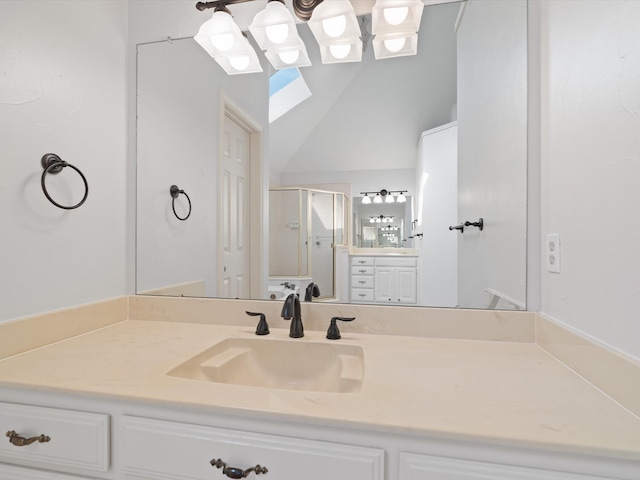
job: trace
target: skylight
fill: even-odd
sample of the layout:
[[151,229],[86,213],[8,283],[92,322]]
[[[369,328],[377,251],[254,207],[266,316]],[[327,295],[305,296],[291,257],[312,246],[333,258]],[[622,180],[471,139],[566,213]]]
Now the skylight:
[[276,71],[270,78],[269,87],[269,122],[271,123],[312,95],[298,68],[289,68]]

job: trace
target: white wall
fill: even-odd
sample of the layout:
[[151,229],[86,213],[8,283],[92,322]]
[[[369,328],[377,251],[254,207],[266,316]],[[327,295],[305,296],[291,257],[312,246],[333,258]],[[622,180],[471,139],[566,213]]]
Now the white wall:
[[640,21],[640,2],[615,0],[582,2],[567,0],[542,1],[542,68],[541,77],[542,99],[542,179],[541,184],[543,241],[547,233],[559,233],[561,237],[561,274],[542,272],[542,312],[573,328],[640,359],[640,226],[638,209],[640,205]]
[[[0,2],[0,143],[2,147],[0,183],[0,204],[4,206],[0,240],[0,321],[125,294],[125,204],[128,200],[125,175],[126,155],[126,70],[127,6],[125,2],[101,1],[4,1]],[[49,203],[40,187],[40,157],[50,151],[82,170],[90,184],[87,202],[76,210],[64,211]],[[73,204],[83,197],[82,183],[72,169],[66,168],[60,175],[47,177],[50,192],[59,203]]]
[[[260,125],[266,125],[268,112],[268,79],[266,74],[228,76],[195,41],[188,39],[140,45],[138,49],[137,172],[137,215],[140,220],[137,229],[137,291],[141,292],[186,282],[201,281],[206,284],[206,296],[216,296],[217,262],[218,134],[222,92],[239,108]],[[184,190],[191,200],[192,212],[188,219],[181,221],[174,216],[169,188],[173,184]],[[184,218],[188,211],[187,199],[182,195],[175,202],[177,214]]]
[[459,235],[458,278],[458,301],[461,307],[489,306],[485,289],[492,289],[520,303],[525,303],[526,289],[526,236],[527,186],[526,182],[527,162],[527,107],[526,84],[527,79],[526,44],[527,9],[524,0],[482,0],[468,3],[458,31],[458,199],[458,218],[460,222],[484,219],[484,231],[471,227]]

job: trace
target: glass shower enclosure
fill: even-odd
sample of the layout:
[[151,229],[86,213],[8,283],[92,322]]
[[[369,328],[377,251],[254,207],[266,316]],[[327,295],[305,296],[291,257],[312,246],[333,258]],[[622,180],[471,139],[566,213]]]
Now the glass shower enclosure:
[[298,278],[307,280],[300,283],[306,284],[312,282],[318,285],[321,299],[329,300],[335,298],[335,277],[336,247],[345,244],[345,197],[343,193],[306,188],[270,188],[269,195],[269,279],[288,281]]

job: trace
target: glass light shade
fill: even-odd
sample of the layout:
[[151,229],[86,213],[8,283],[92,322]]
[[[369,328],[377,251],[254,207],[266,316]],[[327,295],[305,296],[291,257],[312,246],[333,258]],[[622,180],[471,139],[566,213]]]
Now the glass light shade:
[[226,73],[230,75],[261,72],[263,71],[256,53],[254,49],[250,44],[247,38],[241,35],[240,40],[236,43],[231,51],[227,52],[220,52],[212,58],[224,69]]
[[358,62],[362,60],[362,52],[363,48],[362,41],[358,38],[322,45],[320,47],[321,60],[323,64],[339,63]]
[[265,27],[265,34],[268,39],[272,42],[276,44],[280,44],[284,42],[287,38],[289,33],[289,26],[285,23],[281,24],[275,25],[269,25]]
[[383,41],[385,47],[389,52],[396,53],[402,49],[406,44],[406,37],[401,37],[397,38],[388,39]]
[[353,39],[361,37],[360,27],[353,8],[349,0],[328,0],[322,2],[314,8],[311,19],[307,22],[316,40],[321,47],[337,40]]
[[388,7],[383,9],[383,15],[384,19],[388,24],[396,26],[399,25],[406,20],[409,10],[407,6],[401,7]]
[[352,49],[352,45],[348,44],[343,44],[341,45],[329,45],[329,52],[337,59],[343,59],[348,56]]
[[415,55],[417,54],[417,46],[418,42],[417,33],[408,33],[410,34],[388,35],[377,35],[373,40],[374,53],[376,59],[381,59],[404,56]]
[[218,55],[227,52],[231,52],[234,48],[243,47],[242,39],[244,38],[239,28],[235,23],[230,14],[224,11],[216,11],[209,20],[203,23],[194,39],[200,45],[214,58]]
[[290,12],[282,2],[276,0],[268,2],[265,9],[256,14],[252,22],[249,26],[249,30],[253,36],[261,50],[270,50],[277,47],[282,47],[297,43],[300,39],[299,38],[294,19]]
[[371,204],[371,199],[366,193],[362,198],[362,204]]
[[407,200],[405,194],[401,192],[396,199],[398,203],[406,203]]
[[279,52],[278,54],[280,58],[281,61],[288,65],[291,65],[298,61],[300,57],[300,51],[298,50],[292,50],[294,51],[283,52]]
[[296,67],[305,67],[311,65],[306,48],[303,42],[300,39],[297,44],[284,47],[274,48],[266,51],[265,55],[274,68],[279,70],[280,69]]
[[369,222],[371,223],[375,223],[376,219],[375,221],[375,218],[370,218]]
[[372,33],[375,35],[382,34],[403,33],[414,33],[419,31],[421,19],[424,7],[422,0],[377,0],[372,10]]
[[390,203],[395,203],[395,198],[390,193],[385,196],[385,203],[392,204]]
[[249,55],[237,55],[229,57],[229,62],[232,67],[239,72],[243,71],[247,69],[250,63],[250,59]]
[[322,20],[322,27],[325,34],[332,38],[337,38],[343,35],[346,29],[347,23],[347,19],[345,15],[340,15],[333,17]]
[[383,203],[382,198],[378,192],[375,197],[373,201],[374,204],[379,204]]

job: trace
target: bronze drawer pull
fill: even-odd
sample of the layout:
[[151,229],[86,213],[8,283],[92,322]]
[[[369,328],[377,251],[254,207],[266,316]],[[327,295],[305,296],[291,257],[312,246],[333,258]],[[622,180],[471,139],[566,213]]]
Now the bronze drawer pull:
[[6,433],[6,435],[9,439],[10,443],[16,446],[20,447],[29,445],[35,442],[44,443],[50,441],[50,437],[45,435],[41,435],[36,437],[26,438],[19,436],[15,431],[11,430]]
[[259,465],[245,470],[238,468],[233,467],[229,467],[220,459],[214,459],[210,461],[211,465],[218,468],[223,468],[222,473],[228,477],[233,479],[237,479],[246,478],[251,472],[255,472],[256,475],[260,474],[264,474],[268,473],[268,469]]

